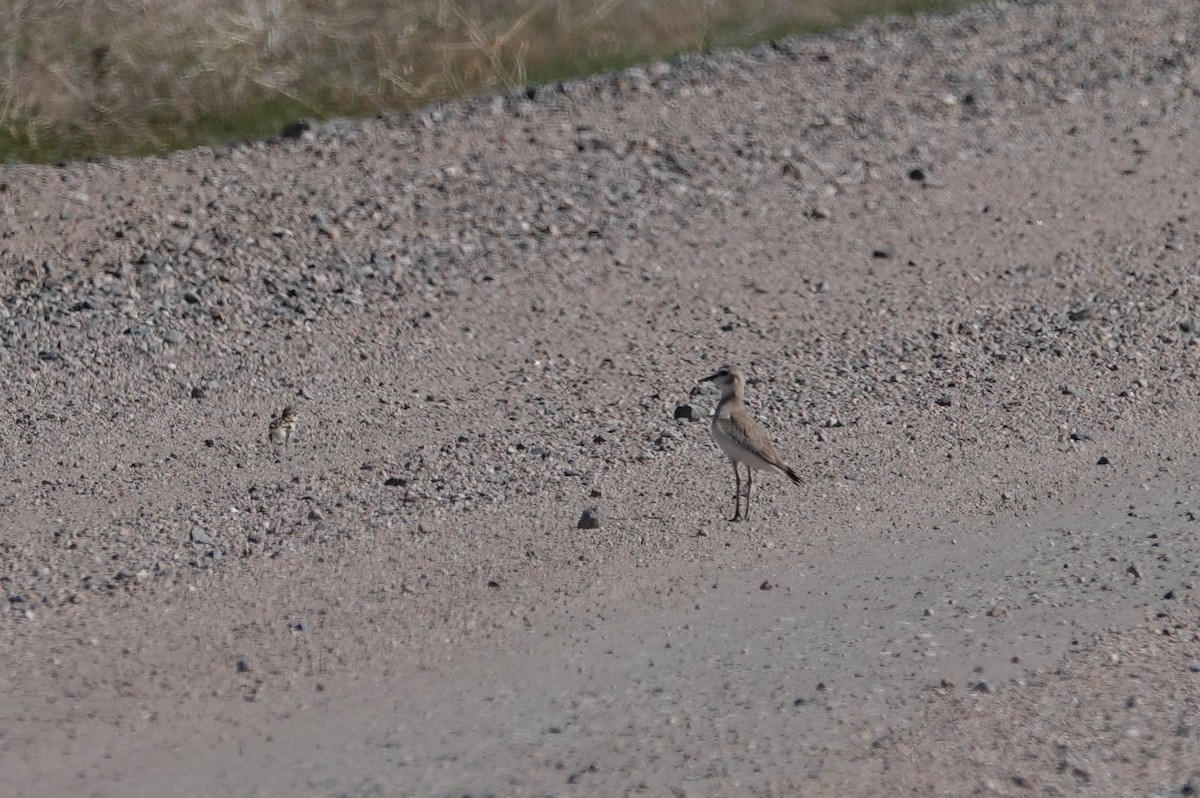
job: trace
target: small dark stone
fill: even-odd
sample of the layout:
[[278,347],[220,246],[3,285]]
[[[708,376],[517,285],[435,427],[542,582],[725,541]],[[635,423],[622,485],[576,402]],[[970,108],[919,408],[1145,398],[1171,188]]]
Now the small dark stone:
[[1136,564],[1130,564],[1126,570],[1126,572],[1135,578],[1140,579],[1142,575],[1139,568]]
[[189,291],[184,293],[183,297],[186,303],[191,304],[200,304],[201,300],[195,293]]
[[314,125],[312,121],[307,119],[300,119],[287,124],[283,127],[280,133],[280,137],[284,139],[296,139],[300,138],[313,129]]
[[500,587],[500,583],[495,580],[490,580],[486,583],[488,588],[498,589]]
[[760,585],[759,589],[762,591],[769,591],[771,590],[776,586],[768,580],[764,580]]
[[674,419],[685,419],[690,422],[696,422],[702,420],[703,416],[703,412],[692,403],[678,404],[674,411]]
[[406,480],[402,478],[393,476],[385,480],[384,485],[390,487],[406,486]]
[[1097,461],[1097,465],[1105,466],[1110,464],[1110,460],[1105,456],[1101,456]]
[[926,173],[924,169],[920,167],[913,167],[906,173],[909,180],[920,182],[926,180]]
[[819,691],[825,691],[826,687],[825,683],[821,682],[816,685],[816,689]]
[[238,673],[245,673],[251,671],[252,667],[249,661],[244,658],[239,658],[236,663],[236,669]]
[[204,444],[207,448],[215,448],[215,440],[211,438],[207,438],[209,439],[205,439]]
[[873,248],[872,253],[872,257],[879,259],[889,259],[894,257],[894,249],[888,245],[878,245]]
[[191,398],[196,399],[202,399],[206,397],[206,392],[204,388],[200,386],[195,386],[191,391]]
[[599,510],[594,507],[589,507],[584,510],[581,515],[577,524],[577,528],[582,529],[598,529],[602,526],[600,514]]
[[1092,440],[1092,438],[1089,434],[1080,432],[1072,432],[1069,438],[1073,441],[1080,442],[1084,442]]
[[39,359],[43,361],[56,361],[60,360],[62,356],[60,352],[53,350],[44,350],[39,353]]
[[1073,322],[1077,322],[1086,320],[1092,317],[1096,311],[1091,306],[1068,312],[1068,319]]
[[800,706],[804,705],[808,700],[802,697],[800,697],[793,700],[793,706]]
[[551,734],[558,734],[562,733],[562,728],[555,726],[550,726],[547,731]]
[[993,691],[987,681],[981,680],[972,686],[972,690],[980,693],[989,694]]
[[941,394],[935,399],[935,403],[939,406],[947,407],[952,405],[952,398],[947,394]]
[[305,633],[309,631],[309,626],[305,620],[299,619],[290,624],[290,628],[294,631]]
[[1173,588],[1162,595],[1163,600],[1173,600],[1177,597]]

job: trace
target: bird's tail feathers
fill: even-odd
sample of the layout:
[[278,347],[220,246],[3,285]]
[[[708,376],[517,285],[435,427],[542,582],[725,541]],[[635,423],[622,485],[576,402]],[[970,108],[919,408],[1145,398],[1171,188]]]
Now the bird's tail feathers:
[[795,484],[802,484],[802,479],[791,466],[782,463],[779,467]]

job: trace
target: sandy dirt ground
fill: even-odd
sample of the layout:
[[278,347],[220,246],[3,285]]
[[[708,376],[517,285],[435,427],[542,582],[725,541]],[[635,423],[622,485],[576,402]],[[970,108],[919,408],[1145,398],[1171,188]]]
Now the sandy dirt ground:
[[[0,175],[0,592],[0,792],[7,796],[776,795],[1191,795],[1200,790],[1200,400],[1200,223],[1200,17],[1186,0],[990,4],[945,16],[879,21],[836,35],[687,58],[510,97],[484,98],[400,118],[317,126],[297,138],[151,159],[5,169]],[[805,481],[760,474],[751,521],[730,523],[732,475],[707,430],[716,395],[696,381],[727,361],[751,373],[747,401]],[[285,404],[300,414],[292,446],[273,448],[266,427]]]

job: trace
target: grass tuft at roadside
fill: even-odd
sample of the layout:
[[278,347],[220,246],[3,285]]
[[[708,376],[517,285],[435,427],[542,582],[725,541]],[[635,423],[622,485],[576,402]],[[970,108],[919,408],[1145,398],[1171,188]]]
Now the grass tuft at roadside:
[[273,136],[288,122],[305,117],[324,119],[410,109],[434,102],[490,91],[511,91],[711,47],[737,47],[844,25],[872,14],[904,14],[960,6],[963,0],[669,0],[329,0],[203,0],[149,4],[142,0],[67,0],[51,5],[18,0],[0,7],[0,162],[48,162],[108,155],[132,156]]

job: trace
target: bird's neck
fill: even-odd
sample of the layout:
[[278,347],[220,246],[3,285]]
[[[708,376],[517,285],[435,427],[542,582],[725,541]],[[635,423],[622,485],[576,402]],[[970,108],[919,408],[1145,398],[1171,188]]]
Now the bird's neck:
[[723,395],[716,406],[715,415],[718,416],[729,413],[735,408],[743,404],[740,392],[732,391],[727,394]]

